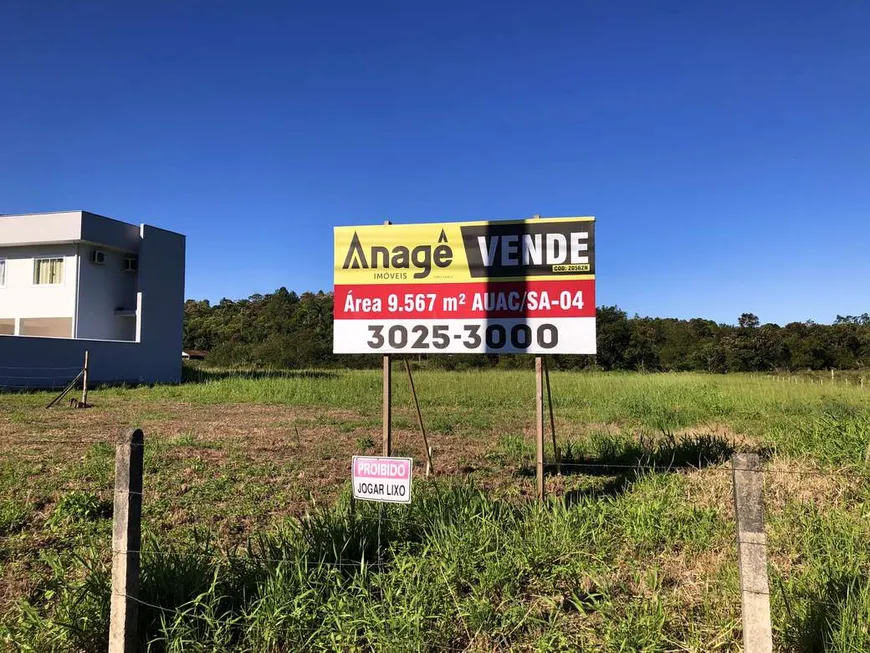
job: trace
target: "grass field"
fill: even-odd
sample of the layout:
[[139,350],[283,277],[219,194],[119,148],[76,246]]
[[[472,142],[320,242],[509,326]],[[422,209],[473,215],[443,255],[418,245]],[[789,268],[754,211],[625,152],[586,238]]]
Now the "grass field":
[[[146,436],[142,592],[140,619],[143,641],[154,651],[471,650],[740,651],[740,604],[728,458],[735,451],[757,451],[765,457],[766,518],[776,648],[785,651],[868,651],[870,643],[870,390],[845,382],[742,375],[553,373],[556,430],[566,464],[561,475],[549,469],[546,506],[530,500],[534,493],[534,373],[522,371],[444,372],[420,370],[415,376],[438,475],[427,481],[417,465],[413,504],[406,506],[348,505],[350,456],[380,451],[380,373],[331,371],[249,375],[205,373],[183,386],[96,390],[90,410],[43,409],[49,394],[0,394],[0,642],[11,650],[105,650],[108,622],[112,482],[115,437],[128,426],[142,426]],[[394,453],[425,460],[405,377],[395,368]]]

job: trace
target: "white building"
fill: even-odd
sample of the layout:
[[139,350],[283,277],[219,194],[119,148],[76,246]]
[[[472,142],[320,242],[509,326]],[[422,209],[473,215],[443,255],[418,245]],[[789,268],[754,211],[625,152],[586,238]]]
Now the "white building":
[[181,372],[180,359],[184,294],[185,236],[146,225],[132,225],[83,211],[0,216],[0,385],[47,385],[52,371],[80,365],[85,350],[90,351],[90,378],[95,382],[178,382]]

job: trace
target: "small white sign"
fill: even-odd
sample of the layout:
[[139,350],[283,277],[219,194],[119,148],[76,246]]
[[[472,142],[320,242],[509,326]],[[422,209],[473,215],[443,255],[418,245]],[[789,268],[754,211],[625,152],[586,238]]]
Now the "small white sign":
[[357,499],[380,502],[411,503],[411,482],[413,463],[412,458],[353,456],[352,468],[353,497]]

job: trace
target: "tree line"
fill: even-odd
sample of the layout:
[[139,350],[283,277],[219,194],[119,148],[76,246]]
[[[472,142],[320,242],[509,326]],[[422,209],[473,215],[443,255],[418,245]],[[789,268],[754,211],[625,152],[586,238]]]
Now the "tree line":
[[[594,367],[609,370],[688,371],[728,372],[749,371],[851,369],[870,366],[870,314],[837,316],[833,324],[819,324],[809,321],[780,325],[761,322],[753,313],[740,314],[736,326],[699,318],[688,319],[632,317],[614,305],[597,308],[598,356],[552,355],[552,365],[562,370]],[[273,293],[235,301],[226,298],[213,305],[207,300],[188,300],[184,307],[184,348],[209,351],[207,363],[214,366],[270,368],[301,368],[325,366],[374,367],[381,363],[380,355],[337,356],[332,354],[333,300],[331,292],[297,294],[282,287]],[[448,368],[528,366],[531,356],[441,355],[423,358],[428,366]]]

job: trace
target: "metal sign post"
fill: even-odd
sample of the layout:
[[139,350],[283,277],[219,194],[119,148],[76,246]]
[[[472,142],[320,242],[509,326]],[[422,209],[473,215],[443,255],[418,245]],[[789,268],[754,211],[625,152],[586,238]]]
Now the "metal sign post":
[[537,496],[540,501],[543,501],[545,492],[544,485],[544,420],[543,397],[543,360],[540,356],[535,358],[535,376],[536,398],[535,402],[536,414],[536,452],[537,456],[536,468]]
[[[382,452],[383,456],[391,456],[392,452],[392,431],[391,412],[392,390],[392,362],[390,354],[384,354],[383,359],[383,397],[382,420],[383,424],[382,443]],[[390,225],[391,221],[385,221],[383,225]]]

